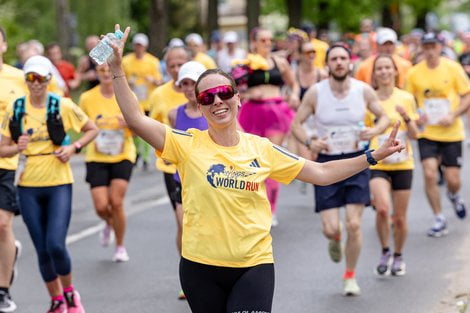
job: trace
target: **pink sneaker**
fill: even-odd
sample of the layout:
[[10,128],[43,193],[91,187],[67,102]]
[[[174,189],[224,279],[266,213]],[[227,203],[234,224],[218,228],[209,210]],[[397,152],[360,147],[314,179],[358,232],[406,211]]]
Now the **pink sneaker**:
[[46,312],[49,313],[67,313],[67,309],[66,304],[62,301],[52,300],[51,303],[50,309]]
[[116,249],[115,253],[112,260],[114,261],[112,262],[125,262],[129,261],[130,258],[129,257],[125,247],[123,246],[118,246]]
[[78,291],[74,290],[76,291],[65,293],[64,296],[66,300],[68,310],[64,312],[71,313],[85,313],[85,311],[82,304],[81,303],[80,295],[79,295]]
[[106,247],[110,245],[114,240],[114,233],[111,226],[107,224],[106,225],[100,233],[100,242],[103,247]]

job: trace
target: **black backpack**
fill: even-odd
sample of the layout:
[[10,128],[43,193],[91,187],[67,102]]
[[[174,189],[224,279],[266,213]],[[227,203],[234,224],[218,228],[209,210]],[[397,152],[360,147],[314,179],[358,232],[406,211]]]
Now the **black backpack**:
[[[62,145],[66,145],[70,140],[64,129],[63,122],[60,113],[60,97],[52,93],[48,93],[47,102],[47,113],[46,123],[49,136],[54,145],[60,146]],[[18,138],[24,133],[23,126],[23,118],[26,113],[25,110],[25,97],[22,97],[15,100],[13,107],[13,115],[10,119],[9,124],[9,128],[12,140],[16,143],[18,142]]]

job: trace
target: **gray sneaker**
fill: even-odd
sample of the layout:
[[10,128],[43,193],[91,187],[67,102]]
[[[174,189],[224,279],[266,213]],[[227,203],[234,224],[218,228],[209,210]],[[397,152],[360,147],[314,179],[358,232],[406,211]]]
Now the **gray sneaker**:
[[393,262],[391,268],[391,274],[394,276],[404,276],[406,273],[406,265],[404,261],[403,260],[402,256],[396,256],[393,258]]
[[376,267],[375,272],[377,275],[382,276],[389,275],[390,273],[390,267],[392,263],[392,256],[390,252],[388,252],[386,253],[381,255],[378,266]]
[[12,300],[10,295],[3,291],[0,291],[0,312],[3,313],[7,313],[14,312],[17,308],[17,307],[13,300]]

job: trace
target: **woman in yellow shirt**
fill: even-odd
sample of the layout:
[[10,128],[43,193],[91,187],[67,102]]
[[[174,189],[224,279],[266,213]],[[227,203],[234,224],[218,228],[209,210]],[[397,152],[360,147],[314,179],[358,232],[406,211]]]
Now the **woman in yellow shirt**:
[[198,107],[208,124],[208,130],[191,129],[186,132],[173,129],[145,116],[139,109],[138,103],[131,93],[121,66],[122,50],[130,30],[127,26],[120,46],[113,45],[114,57],[110,64],[117,101],[130,128],[150,144],[160,153],[162,158],[176,165],[181,178],[184,215],[183,222],[182,255],[180,265],[180,281],[193,313],[210,313],[246,311],[271,312],[274,284],[274,270],[270,230],[272,218],[264,181],[269,178],[286,184],[297,178],[305,182],[326,185],[342,180],[363,170],[369,165],[403,148],[394,138],[398,124],[388,140],[375,151],[368,151],[365,156],[319,164],[309,160],[305,160],[274,144],[269,139],[237,131],[237,116],[240,104],[240,97],[231,76],[218,69],[208,70],[201,75],[195,85]]
[[[402,255],[402,251],[407,235],[407,226],[406,213],[411,191],[413,169],[414,165],[411,145],[408,139],[416,139],[418,130],[414,121],[417,117],[415,100],[411,94],[396,87],[398,71],[394,61],[389,55],[379,55],[375,60],[373,66],[372,82],[384,111],[390,120],[392,125],[400,120],[401,124],[396,137],[405,144],[405,149],[381,161],[377,165],[371,166],[371,174],[370,187],[376,212],[376,228],[382,248],[382,253],[375,272],[379,275],[391,275],[401,276],[405,274],[406,268]],[[393,127],[389,127],[384,133],[374,138],[371,142],[371,149],[376,148],[387,139]],[[390,230],[390,211],[392,211],[394,247],[393,257],[389,245]]]
[[[65,242],[71,215],[73,177],[69,161],[71,156],[78,150],[90,142],[97,135],[97,128],[77,106],[69,98],[62,98],[46,91],[52,76],[50,61],[43,56],[34,56],[27,60],[24,67],[25,79],[29,92],[28,96],[17,99],[7,123],[3,125],[0,146],[0,157],[10,157],[20,153],[20,160],[16,172],[18,183],[18,192],[22,217],[28,229],[37,253],[41,275],[51,296],[51,306],[48,313],[85,313],[79,295],[72,285],[72,277],[71,260]],[[71,129],[85,133],[71,145],[65,132]]]
[[112,84],[112,77],[107,63],[96,67],[100,84],[81,95],[79,102],[80,107],[90,119],[94,121],[99,129],[98,135],[92,144],[86,150],[86,181],[90,184],[91,192],[96,212],[100,218],[105,221],[106,225],[100,234],[101,244],[106,247],[111,243],[114,233],[116,238],[116,247],[113,258],[113,262],[125,262],[130,259],[124,244],[124,238],[126,227],[126,217],[123,205],[125,196],[132,171],[133,165],[136,159],[136,148],[132,139],[132,134],[127,127],[117,104]]

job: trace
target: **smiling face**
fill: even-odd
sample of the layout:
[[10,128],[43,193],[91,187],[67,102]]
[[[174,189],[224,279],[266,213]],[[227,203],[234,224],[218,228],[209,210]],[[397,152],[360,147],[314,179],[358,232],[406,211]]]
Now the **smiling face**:
[[[239,93],[235,93],[235,95],[229,99],[223,101],[216,93],[214,96],[214,101],[208,105],[204,105],[198,104],[199,109],[208,122],[209,127],[220,128],[225,128],[235,123],[240,103]],[[221,74],[214,73],[203,77],[197,86],[197,93],[198,95],[205,91],[216,87],[229,85],[235,88],[230,80]]]
[[382,56],[377,58],[374,65],[373,77],[378,87],[383,86],[395,85],[396,80],[397,72],[396,68],[391,58]]
[[186,78],[180,82],[180,87],[186,98],[187,98],[190,103],[196,103],[195,87],[195,83],[192,79]]
[[[26,84],[28,89],[31,96],[36,97],[40,97],[44,96],[47,92],[47,87],[49,83],[50,79],[50,77],[48,80],[44,82],[40,82],[39,79],[35,79],[31,81],[26,80]],[[38,74],[34,73],[35,74],[39,77],[42,77]]]

